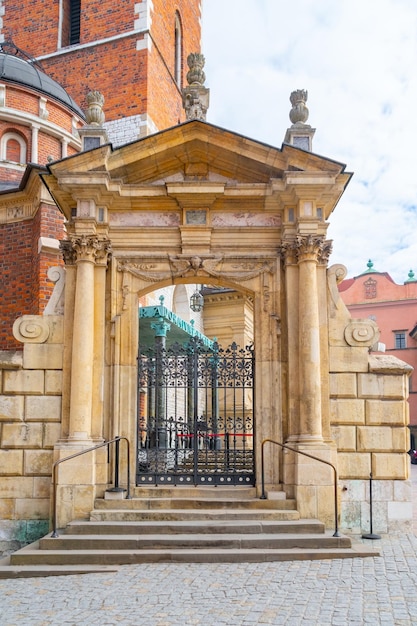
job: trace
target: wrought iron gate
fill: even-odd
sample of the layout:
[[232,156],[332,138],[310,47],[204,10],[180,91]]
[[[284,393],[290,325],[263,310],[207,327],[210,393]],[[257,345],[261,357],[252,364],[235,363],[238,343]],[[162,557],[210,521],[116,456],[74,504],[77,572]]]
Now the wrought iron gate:
[[185,345],[175,344],[168,348],[157,342],[153,348],[139,349],[139,396],[137,484],[204,485],[254,485],[254,432],[253,423],[254,353],[252,347],[241,349],[234,343],[226,349],[221,349],[215,342],[210,348],[197,338],[193,338]]

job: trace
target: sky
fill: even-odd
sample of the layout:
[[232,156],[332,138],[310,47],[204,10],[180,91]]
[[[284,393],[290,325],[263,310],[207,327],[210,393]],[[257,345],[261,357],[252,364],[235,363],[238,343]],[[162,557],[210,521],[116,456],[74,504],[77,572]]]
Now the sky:
[[207,115],[208,122],[280,148],[289,125],[290,93],[298,88],[308,90],[309,123],[316,131],[313,141],[313,152],[345,164],[354,175],[329,220],[328,238],[334,241],[330,264],[341,263],[347,267],[349,277],[356,276],[367,270],[367,261],[372,259],[374,271],[388,272],[396,283],[403,284],[412,269],[417,277],[417,65],[417,1],[411,0],[203,0],[202,51],[205,57],[206,86],[210,88],[210,105]]

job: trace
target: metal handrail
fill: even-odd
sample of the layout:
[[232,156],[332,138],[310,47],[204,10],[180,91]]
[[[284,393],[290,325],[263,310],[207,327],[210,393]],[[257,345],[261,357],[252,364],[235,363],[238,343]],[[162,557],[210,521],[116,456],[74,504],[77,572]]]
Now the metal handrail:
[[338,480],[336,467],[331,463],[320,458],[299,450],[298,450],[287,445],[271,439],[263,439],[261,446],[261,460],[262,482],[262,493],[259,499],[267,499],[265,492],[264,460],[264,445],[269,442],[270,443],[280,446],[280,447],[305,456],[323,463],[332,467],[334,474],[334,506],[335,528],[334,537],[339,537],[341,536],[338,529],[338,501],[337,492]]
[[57,499],[56,495],[57,489],[57,466],[61,463],[106,446],[108,450],[111,443],[119,444],[120,440],[125,440],[127,445],[127,492],[126,499],[130,499],[130,441],[125,437],[120,437],[118,436],[113,439],[83,450],[61,459],[54,462],[52,470],[52,480],[53,484],[52,497],[52,514],[53,530],[51,538],[56,538],[59,536],[57,530]]

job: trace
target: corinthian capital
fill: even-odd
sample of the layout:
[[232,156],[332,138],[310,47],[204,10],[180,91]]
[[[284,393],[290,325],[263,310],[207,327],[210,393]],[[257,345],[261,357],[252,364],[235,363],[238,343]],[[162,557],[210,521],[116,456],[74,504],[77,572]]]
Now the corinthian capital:
[[107,264],[108,257],[111,251],[111,241],[104,239],[100,239],[94,235],[83,235],[79,236],[71,235],[69,239],[61,242],[60,246],[64,256],[64,260],[67,265],[72,265],[80,261],[88,261],[92,263]]
[[295,244],[297,252],[298,262],[305,261],[310,261],[318,263],[322,263],[330,253],[331,249],[331,242],[327,242],[323,237],[309,235],[307,236],[298,236],[295,241]]

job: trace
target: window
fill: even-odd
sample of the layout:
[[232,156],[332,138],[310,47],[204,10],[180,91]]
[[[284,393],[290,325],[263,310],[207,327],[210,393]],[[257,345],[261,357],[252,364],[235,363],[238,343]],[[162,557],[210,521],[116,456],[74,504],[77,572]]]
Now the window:
[[182,57],[182,30],[180,18],[178,13],[176,13],[175,20],[175,61],[174,75],[176,83],[180,88],[181,84]]
[[5,160],[17,163],[26,163],[26,154],[27,152],[26,143],[22,136],[14,132],[5,132],[1,138],[0,143],[0,154],[1,160]]
[[59,47],[64,46],[73,45],[80,42],[81,10],[81,0],[61,0],[60,9],[60,38]]
[[70,12],[69,19],[70,17],[69,34],[69,45],[75,44],[80,42],[80,32],[81,10],[81,0],[70,0]]
[[393,334],[395,334],[395,349],[404,349],[407,347],[406,344],[406,332],[404,331],[397,331]]

